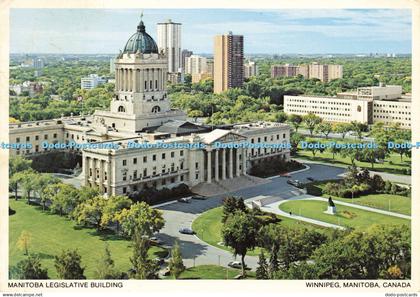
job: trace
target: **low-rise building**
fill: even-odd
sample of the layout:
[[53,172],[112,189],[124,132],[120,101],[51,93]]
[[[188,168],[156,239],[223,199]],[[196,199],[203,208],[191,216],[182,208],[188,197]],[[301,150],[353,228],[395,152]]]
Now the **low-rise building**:
[[359,88],[354,92],[348,92],[338,93],[335,97],[327,96],[311,96],[307,95],[291,96],[286,95],[284,98],[284,111],[289,114],[293,114],[304,115],[309,113],[313,113],[327,121],[334,122],[347,122],[356,121],[368,124],[372,124],[376,122],[382,122],[388,125],[398,123],[403,128],[411,129],[411,96],[403,95],[401,86],[381,86],[365,87]]
[[91,89],[95,88],[100,85],[106,83],[106,79],[98,76],[97,74],[90,74],[89,76],[81,78],[81,89]]

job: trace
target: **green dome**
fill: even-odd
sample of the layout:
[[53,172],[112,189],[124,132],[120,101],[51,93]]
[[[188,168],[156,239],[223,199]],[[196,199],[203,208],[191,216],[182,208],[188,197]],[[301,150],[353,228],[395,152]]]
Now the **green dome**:
[[148,34],[146,33],[145,28],[143,21],[141,21],[137,27],[137,32],[130,37],[125,46],[123,53],[136,53],[138,52],[146,54],[154,53],[158,53],[158,48],[155,42],[152,37]]

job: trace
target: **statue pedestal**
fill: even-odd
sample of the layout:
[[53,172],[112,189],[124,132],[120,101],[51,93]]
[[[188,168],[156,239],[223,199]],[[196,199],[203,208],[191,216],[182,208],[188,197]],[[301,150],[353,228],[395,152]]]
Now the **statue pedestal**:
[[328,206],[328,208],[324,213],[332,215],[335,215],[336,213],[336,207],[334,206]]

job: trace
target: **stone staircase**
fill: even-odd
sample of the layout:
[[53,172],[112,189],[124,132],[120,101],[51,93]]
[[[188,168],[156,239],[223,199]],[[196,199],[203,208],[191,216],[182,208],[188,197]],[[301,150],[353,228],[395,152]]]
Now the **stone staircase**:
[[192,190],[195,193],[205,196],[212,196],[219,195],[240,190],[241,189],[271,182],[265,179],[252,176],[244,175],[246,176],[241,176],[230,179],[215,181],[213,179],[212,183],[201,183],[193,187]]

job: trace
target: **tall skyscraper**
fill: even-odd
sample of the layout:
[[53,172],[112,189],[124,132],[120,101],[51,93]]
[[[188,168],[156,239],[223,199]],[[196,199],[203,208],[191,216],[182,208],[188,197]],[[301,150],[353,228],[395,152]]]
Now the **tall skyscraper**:
[[220,93],[230,88],[238,87],[242,87],[244,79],[244,67],[243,62],[244,58],[243,47],[243,35],[233,35],[231,31],[226,35],[217,35],[214,39],[214,93]]
[[180,72],[180,68],[182,67],[181,58],[181,23],[174,23],[170,18],[167,22],[159,23],[157,25],[157,44],[160,53],[162,50],[167,57],[168,61],[168,72],[171,73]]
[[184,49],[183,51],[182,49],[181,56],[181,66],[184,72],[185,72],[185,68],[186,58],[191,57],[189,56],[193,55],[193,51],[190,51],[186,49]]

